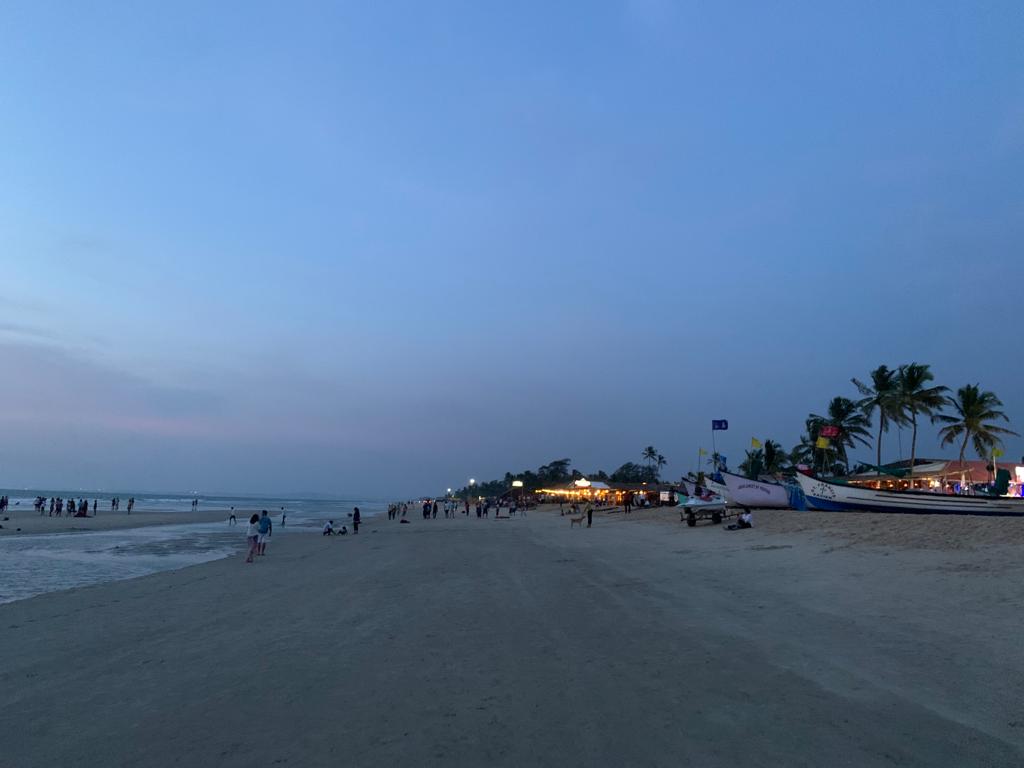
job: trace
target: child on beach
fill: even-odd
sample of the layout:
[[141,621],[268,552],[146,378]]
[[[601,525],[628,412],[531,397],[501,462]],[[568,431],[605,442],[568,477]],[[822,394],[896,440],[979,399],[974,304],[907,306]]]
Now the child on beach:
[[250,518],[247,530],[247,539],[249,548],[247,557],[245,562],[250,563],[254,563],[254,555],[258,549],[259,533],[259,515],[253,514]]

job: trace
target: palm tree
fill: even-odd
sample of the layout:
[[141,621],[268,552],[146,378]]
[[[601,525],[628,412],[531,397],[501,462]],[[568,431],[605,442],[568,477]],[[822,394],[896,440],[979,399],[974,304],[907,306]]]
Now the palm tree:
[[916,442],[919,414],[927,416],[933,423],[947,402],[946,393],[949,389],[944,386],[925,386],[935,378],[927,364],[910,363],[900,366],[897,373],[897,387],[896,400],[901,420],[910,422],[912,429],[911,459],[907,477],[912,477],[916,458]]
[[1008,421],[1008,417],[999,409],[1003,404],[991,391],[981,391],[979,385],[968,384],[958,389],[955,398],[949,398],[948,403],[956,413],[950,415],[938,414],[935,419],[947,425],[939,431],[942,447],[951,444],[962,436],[959,454],[960,467],[963,467],[965,450],[970,440],[979,458],[989,458],[992,454],[992,450],[1002,444],[999,435],[1017,435],[1017,433],[992,422],[999,420]]
[[857,444],[870,445],[868,428],[870,421],[856,402],[844,397],[835,397],[830,401],[826,416],[810,414],[807,421],[807,432],[815,442],[820,434],[821,428],[825,426],[835,426],[839,431],[838,437],[832,438],[838,460],[849,470],[847,448],[855,448]]
[[666,467],[667,461],[662,454],[658,453],[656,460],[657,473],[660,478],[660,472],[665,465]]
[[658,457],[658,451],[652,446],[648,446],[643,450],[642,455],[643,460],[648,463],[649,466],[653,466],[656,462]]
[[763,449],[745,450],[746,458],[739,466],[739,471],[745,476],[750,479],[756,480],[764,466],[764,453]]
[[876,472],[880,474],[881,456],[882,433],[888,431],[890,423],[899,423],[901,416],[899,405],[896,396],[898,388],[898,371],[890,369],[883,364],[871,372],[871,384],[867,385],[855,378],[850,379],[864,397],[858,404],[869,420],[877,410],[879,421],[876,442]]
[[780,444],[770,439],[766,439],[763,445],[764,473],[771,475],[776,475],[780,473],[784,465],[786,459],[786,455],[784,450]]

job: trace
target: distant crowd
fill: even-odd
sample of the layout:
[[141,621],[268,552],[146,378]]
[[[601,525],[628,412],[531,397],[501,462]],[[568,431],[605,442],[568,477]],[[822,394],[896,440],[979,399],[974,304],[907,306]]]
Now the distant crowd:
[[[86,498],[76,501],[73,497],[66,500],[61,497],[51,497],[37,496],[32,507],[42,516],[46,514],[51,517],[60,517],[66,515],[70,517],[87,517],[89,512],[89,502]],[[120,511],[120,497],[111,498],[110,508],[112,512]],[[9,498],[5,496],[0,499],[0,511],[5,511],[9,503]],[[133,496],[127,502],[127,514],[131,513],[134,507],[135,501]],[[98,513],[98,499],[92,499],[92,509],[93,517]]]
[[444,518],[454,518],[458,515],[469,516],[474,510],[477,518],[488,518],[492,509],[496,517],[504,510],[508,516],[525,515],[530,504],[521,505],[519,501],[510,497],[499,498],[478,498],[471,506],[470,499],[459,500],[454,498],[436,499],[425,499],[421,501],[393,503],[388,506],[387,515],[389,520],[406,521],[410,504],[420,507],[423,519],[436,519],[441,511]]

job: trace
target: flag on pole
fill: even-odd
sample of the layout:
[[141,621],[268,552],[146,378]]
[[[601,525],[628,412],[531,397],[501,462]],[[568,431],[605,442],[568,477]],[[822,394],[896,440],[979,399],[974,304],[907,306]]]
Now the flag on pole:
[[712,431],[723,431],[728,429],[728,420],[712,420]]
[[751,447],[754,449],[758,449],[762,448],[762,443],[758,439],[751,437]]
[[1004,455],[1004,451],[998,448],[993,448],[992,453],[993,458],[998,458],[1003,456]]
[[707,455],[707,451],[705,449],[701,448],[699,448],[699,455],[703,456],[706,455]]
[[839,436],[840,430],[838,426],[832,425],[825,425],[821,427],[819,433],[821,437],[832,438]]
[[816,442],[816,448],[821,449],[826,449],[830,447],[831,441],[827,438],[823,437],[819,437]]

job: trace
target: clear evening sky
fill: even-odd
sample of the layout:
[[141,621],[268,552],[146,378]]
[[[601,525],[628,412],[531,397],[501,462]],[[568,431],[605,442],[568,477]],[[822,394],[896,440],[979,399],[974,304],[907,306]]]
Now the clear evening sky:
[[[0,7],[0,485],[396,495],[428,492],[570,456],[581,470],[613,469],[652,443],[668,458],[672,478],[692,468],[714,417],[731,420],[718,445],[736,464],[753,435],[795,443],[806,418],[880,363],[927,362],[943,385],[978,383],[1000,395],[1017,431],[1024,431],[1020,306],[1024,233],[1024,20],[1019,2],[678,3],[667,0],[589,2],[119,3],[24,1]],[[927,429],[918,454],[950,456]],[[1024,442],[1012,439],[1006,456],[1020,457]],[[898,458],[895,431],[884,454]]]

